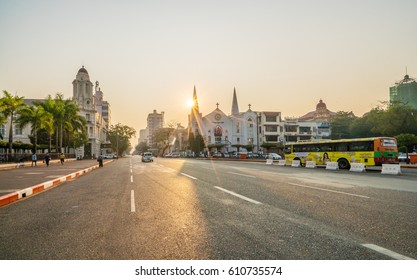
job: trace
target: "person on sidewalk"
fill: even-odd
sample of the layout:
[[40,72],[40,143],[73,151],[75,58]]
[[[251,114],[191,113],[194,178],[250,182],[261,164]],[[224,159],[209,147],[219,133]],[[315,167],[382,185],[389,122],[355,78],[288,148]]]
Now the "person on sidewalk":
[[47,167],[49,167],[49,163],[51,158],[48,152],[45,156],[44,160],[46,164]]
[[37,156],[35,152],[32,154],[32,165],[31,166],[35,165],[36,167],[37,165]]
[[65,157],[64,153],[61,153],[60,156],[60,160],[62,166],[64,163]]
[[97,162],[98,160],[99,166],[99,167],[103,167],[103,157],[101,153],[98,157]]

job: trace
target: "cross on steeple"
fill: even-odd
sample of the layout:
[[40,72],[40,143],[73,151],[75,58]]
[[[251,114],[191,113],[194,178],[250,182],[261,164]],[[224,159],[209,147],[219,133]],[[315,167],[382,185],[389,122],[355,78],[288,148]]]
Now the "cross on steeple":
[[219,105],[218,101],[216,104],[218,110]]
[[251,110],[251,104],[248,104],[249,110]]

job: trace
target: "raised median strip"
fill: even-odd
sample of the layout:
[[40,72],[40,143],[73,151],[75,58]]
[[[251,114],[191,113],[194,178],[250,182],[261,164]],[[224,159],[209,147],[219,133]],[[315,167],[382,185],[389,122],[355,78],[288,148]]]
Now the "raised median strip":
[[[46,189],[57,186],[65,182],[78,177],[100,167],[98,165],[94,165],[94,166],[86,168],[68,175],[65,175],[56,179],[52,180],[27,188],[10,193],[0,197],[0,207],[7,205],[23,198],[25,198],[43,191]],[[108,161],[103,164],[107,164],[113,161]]]

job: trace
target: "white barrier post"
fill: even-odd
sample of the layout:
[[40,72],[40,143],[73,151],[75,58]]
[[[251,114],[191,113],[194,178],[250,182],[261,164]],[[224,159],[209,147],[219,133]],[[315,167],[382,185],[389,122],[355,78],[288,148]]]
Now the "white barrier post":
[[285,166],[286,164],[286,160],[279,160],[278,162],[278,166]]
[[349,171],[354,172],[366,172],[365,165],[362,163],[353,163],[352,161],[351,166]]
[[316,161],[306,161],[306,168],[316,168],[317,166],[316,165]]
[[267,159],[266,162],[267,165],[272,165],[273,163],[273,159]]
[[292,167],[300,167],[301,165],[301,164],[300,160],[293,160],[291,166]]
[[401,174],[401,168],[399,164],[382,164],[382,167],[381,174],[386,174],[397,175]]
[[338,162],[327,162],[326,165],[326,170],[339,170]]

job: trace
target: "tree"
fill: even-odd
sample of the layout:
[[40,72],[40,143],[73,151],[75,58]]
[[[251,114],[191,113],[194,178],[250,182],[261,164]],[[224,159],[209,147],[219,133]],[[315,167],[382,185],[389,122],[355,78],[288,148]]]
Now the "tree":
[[[3,125],[6,121],[6,119],[3,113],[1,112],[3,112],[3,108],[1,104],[0,105],[0,125]],[[3,138],[3,136],[1,132],[0,134],[0,140],[4,139]]]
[[20,112],[20,110],[24,108],[26,106],[23,100],[23,97],[13,96],[5,90],[3,90],[4,96],[0,99],[0,103],[3,108],[3,114],[6,119],[10,116],[10,120],[9,141],[8,148],[9,160],[10,160],[12,152],[13,136],[13,123],[15,115]]
[[407,152],[405,153],[412,152],[417,146],[417,135],[411,134],[401,134],[394,137],[396,138],[398,147],[401,152]]
[[167,128],[161,128],[156,131],[155,131],[153,139],[154,141],[157,145],[159,149],[159,150],[163,150],[158,154],[164,155],[166,150],[170,145],[169,141],[174,129],[173,127],[169,127]]
[[136,152],[139,154],[143,153],[144,152],[148,151],[149,147],[146,142],[140,142],[135,148]]
[[131,148],[129,139],[136,135],[136,130],[131,127],[130,127],[119,123],[115,125],[111,125],[109,130],[107,134],[107,136],[112,145],[116,150],[118,155],[122,155],[124,152]]
[[351,112],[340,111],[335,114],[337,115],[332,118],[330,125],[331,125],[331,129],[332,139],[338,139],[351,138],[350,127],[356,118],[356,117],[351,110]]
[[265,151],[268,153],[270,152],[268,151],[272,148],[277,147],[277,145],[278,144],[269,142],[265,142],[261,144],[261,147],[267,150]]
[[39,130],[43,128],[47,128],[51,126],[53,121],[52,114],[44,110],[44,109],[41,105],[35,106],[26,106],[19,112],[19,116],[16,121],[19,125],[21,129],[30,124],[32,128],[31,131],[34,140],[33,143],[33,147],[34,153],[36,153],[37,147],[37,135]]

